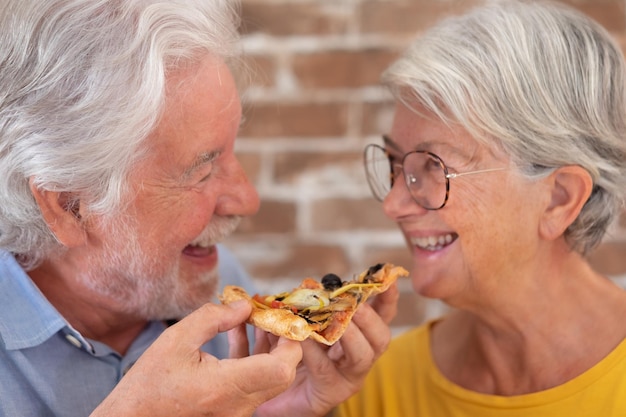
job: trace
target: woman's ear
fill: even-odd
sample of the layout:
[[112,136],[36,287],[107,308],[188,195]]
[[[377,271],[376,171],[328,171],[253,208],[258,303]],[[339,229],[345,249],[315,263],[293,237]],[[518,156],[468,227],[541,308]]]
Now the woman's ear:
[[593,181],[589,172],[580,166],[574,165],[557,168],[547,179],[550,193],[549,203],[544,212],[540,224],[540,232],[541,236],[548,240],[554,240],[562,236],[565,231],[575,220],[591,194],[593,187]]
[[84,243],[86,239],[84,227],[81,221],[80,206],[80,200],[76,199],[72,193],[66,192],[59,192],[47,190],[38,187],[34,184],[33,177],[29,181],[29,185],[31,192],[37,203],[44,219],[50,229],[60,243],[67,247],[73,247],[78,246]]

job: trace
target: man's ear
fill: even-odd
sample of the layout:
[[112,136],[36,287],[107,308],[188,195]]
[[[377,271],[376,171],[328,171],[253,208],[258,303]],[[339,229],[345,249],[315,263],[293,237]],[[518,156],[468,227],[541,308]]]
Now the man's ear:
[[593,181],[588,171],[581,167],[576,165],[570,165],[556,169],[547,179],[549,186],[550,196],[549,203],[545,210],[539,226],[539,232],[546,240],[554,240],[560,237],[565,231],[575,220],[591,194],[593,187]]
[[29,187],[39,207],[43,217],[48,226],[60,243],[67,247],[73,247],[78,246],[84,243],[86,239],[84,227],[81,221],[80,206],[80,202],[72,193],[66,192],[57,192],[39,188],[34,184],[33,177],[29,181]]

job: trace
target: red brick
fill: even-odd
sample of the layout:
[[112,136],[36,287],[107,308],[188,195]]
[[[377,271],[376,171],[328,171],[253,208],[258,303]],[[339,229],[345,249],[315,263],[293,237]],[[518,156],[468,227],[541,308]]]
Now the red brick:
[[250,182],[254,184],[258,183],[258,178],[261,164],[261,160],[260,156],[256,153],[246,152],[236,152],[237,158],[244,170]]
[[252,55],[248,54],[243,57],[246,72],[244,81],[243,83],[245,87],[253,86],[270,87],[275,86],[276,82],[277,63],[273,57],[260,55]]
[[293,70],[302,88],[308,89],[321,88],[355,88],[370,85],[378,85],[380,76],[383,70],[398,57],[399,52],[386,49],[373,48],[364,50],[337,50],[315,53],[294,55],[293,60]]
[[278,184],[292,183],[297,180],[300,175],[305,174],[310,174],[333,165],[345,165],[347,170],[351,166],[357,165],[360,168],[362,157],[360,152],[279,152],[275,153],[274,162],[274,181]]
[[317,231],[375,230],[395,230],[397,227],[394,222],[390,220],[384,215],[381,204],[372,198],[360,199],[336,199],[321,199],[314,202],[312,212],[312,219],[313,229]]
[[295,232],[296,226],[296,222],[297,210],[293,202],[280,202],[264,199],[261,202],[259,210],[254,216],[244,218],[240,226],[237,231],[238,234],[277,233],[291,233]]
[[388,101],[377,103],[364,103],[362,108],[363,110],[362,124],[361,131],[363,136],[376,135],[380,135],[389,132],[392,125],[395,103],[391,97]]
[[317,136],[344,136],[347,130],[348,116],[348,103],[288,103],[263,103],[249,104],[244,111],[245,120],[240,131],[240,137],[259,137],[263,138],[300,136],[304,137]]
[[480,2],[471,0],[453,1],[414,0],[394,1],[366,0],[361,5],[359,13],[361,24],[361,30],[368,33],[373,32],[404,34],[413,35],[431,26],[445,16],[452,14],[457,14]]
[[[412,267],[412,260],[410,252],[406,246],[403,245],[399,247],[387,247],[373,246],[365,248],[363,256],[367,261],[367,262],[372,264],[381,263],[391,263],[395,265],[402,266],[410,272]],[[399,229],[397,234],[400,234]]]
[[242,5],[242,24],[241,33],[246,34],[258,32],[279,36],[309,35],[313,34],[324,35],[344,33],[347,28],[347,15],[334,13],[331,9],[322,7],[315,3],[280,3],[274,4],[269,2],[245,0]]
[[347,256],[343,249],[339,246],[327,245],[321,245],[301,243],[294,243],[285,248],[288,255],[282,262],[271,261],[266,263],[262,262],[249,266],[249,272],[255,277],[259,279],[272,279],[276,277],[292,277],[301,279],[307,277],[312,277],[316,279],[320,279],[327,273],[331,272],[343,277],[348,276],[354,272],[350,270]]

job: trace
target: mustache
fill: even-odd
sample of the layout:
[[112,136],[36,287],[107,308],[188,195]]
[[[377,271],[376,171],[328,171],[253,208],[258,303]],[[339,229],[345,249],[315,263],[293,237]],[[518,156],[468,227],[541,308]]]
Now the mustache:
[[212,220],[207,226],[194,240],[191,244],[192,245],[203,243],[211,245],[216,244],[224,239],[236,230],[242,220],[242,216],[213,216]]

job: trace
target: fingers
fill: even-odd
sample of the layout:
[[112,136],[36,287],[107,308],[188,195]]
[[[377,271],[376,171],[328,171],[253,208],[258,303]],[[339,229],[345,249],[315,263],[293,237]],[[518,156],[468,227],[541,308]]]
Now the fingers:
[[397,284],[395,281],[386,292],[377,295],[372,299],[370,304],[386,324],[389,324],[396,315],[398,310],[397,305],[400,295]]
[[278,343],[279,337],[274,335],[259,328],[255,328],[255,342],[253,352],[254,354],[263,353],[267,353]]
[[251,305],[246,301],[237,301],[226,305],[206,304],[188,315],[177,323],[166,330],[163,335],[165,337],[171,337],[174,341],[185,342],[193,348],[198,348],[212,338],[219,332],[227,331],[245,322],[251,311]]
[[254,330],[255,337],[255,341],[253,349],[253,354],[265,353],[269,353],[271,345],[266,332],[260,329],[255,327]]
[[391,332],[387,322],[383,319],[373,307],[367,304],[363,304],[357,311],[353,317],[352,321],[358,328],[363,336],[368,342],[374,352],[376,357],[380,356],[387,348],[391,339]]
[[229,358],[240,358],[245,357],[249,355],[249,344],[245,324],[241,324],[228,331],[227,335],[228,339],[229,347]]
[[341,339],[328,350],[328,358],[335,362],[336,366],[346,370],[345,377],[352,379],[359,379],[368,371],[372,364],[386,349],[391,339],[391,333],[388,326],[378,315],[371,306],[364,304],[358,310],[354,316],[352,322],[345,332]]
[[[219,361],[218,375],[214,374],[217,385],[211,389],[212,394],[220,390],[225,392],[225,397],[216,396],[216,408],[222,407],[229,409],[229,415],[235,415],[231,411],[242,406],[251,406],[250,411],[247,415],[252,414],[253,410],[288,389],[295,379],[297,366],[302,358],[302,350],[299,343],[281,338],[271,352],[237,359],[228,359]],[[207,415],[222,415],[211,410]]]
[[388,326],[397,313],[397,305],[400,294],[395,281],[386,292],[379,294],[367,303],[362,304],[355,313],[350,324],[339,342],[332,346],[327,352],[328,358],[334,361],[347,361],[358,367],[360,363],[369,368],[371,360],[377,359],[386,349],[391,339],[391,333]]
[[328,363],[328,359],[332,360],[327,354],[335,347],[340,345],[336,343],[330,348],[311,339],[308,339],[301,342],[303,353],[303,364],[308,368],[322,373],[326,371],[323,367],[334,366],[332,363]]
[[292,383],[295,378],[297,366],[302,359],[303,355],[302,349],[300,343],[283,338],[280,338],[274,348],[267,354],[255,355],[234,360],[226,360],[222,361],[232,375],[248,375],[249,377],[241,379],[238,383],[238,388],[247,394],[265,396],[267,400],[283,391]]
[[242,393],[246,399],[251,399],[259,405],[285,391],[295,380],[297,367],[302,359],[303,352],[299,343],[281,337],[274,348],[267,354],[254,355],[239,359],[222,361],[228,368],[227,374],[243,376],[237,380],[237,391]]
[[347,370],[346,374],[353,375],[358,378],[371,367],[372,362],[380,356],[386,349],[390,341],[391,335],[389,328],[373,309],[370,305],[363,304],[354,315],[352,321],[339,341],[329,348],[321,344],[308,340],[303,342],[304,355],[303,364],[311,369],[317,369],[324,372],[319,368],[325,364]]

